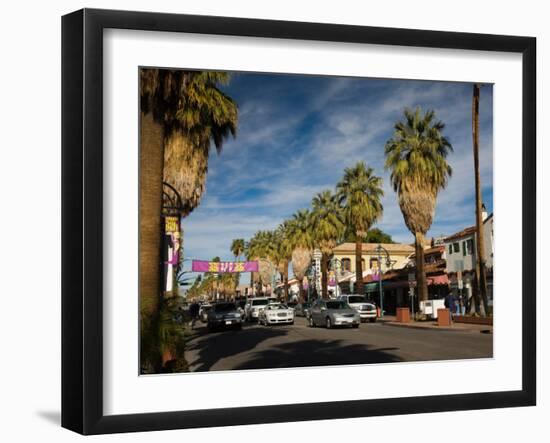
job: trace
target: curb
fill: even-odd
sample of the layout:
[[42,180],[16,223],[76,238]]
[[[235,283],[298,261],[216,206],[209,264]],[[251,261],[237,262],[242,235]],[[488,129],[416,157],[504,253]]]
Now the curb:
[[386,322],[382,324],[390,326],[408,328],[427,330],[443,331],[464,332],[475,332],[479,333],[482,331],[475,330],[468,328],[461,328],[439,327],[437,326],[433,327],[429,327],[412,324],[392,322]]

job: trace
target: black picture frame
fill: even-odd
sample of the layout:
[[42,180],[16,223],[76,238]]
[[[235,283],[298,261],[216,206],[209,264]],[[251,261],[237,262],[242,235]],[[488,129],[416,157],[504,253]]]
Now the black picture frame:
[[[220,17],[85,9],[63,16],[62,21],[62,426],[82,434],[96,434],[327,419],[526,406],[536,405],[536,108],[536,38],[524,37],[340,25]],[[307,40],[503,52],[522,54],[522,197],[522,336],[522,389],[515,391],[411,397],[245,407],[107,416],[103,412],[102,274],[103,258],[103,153],[102,149],[103,125],[103,30],[108,28]]]

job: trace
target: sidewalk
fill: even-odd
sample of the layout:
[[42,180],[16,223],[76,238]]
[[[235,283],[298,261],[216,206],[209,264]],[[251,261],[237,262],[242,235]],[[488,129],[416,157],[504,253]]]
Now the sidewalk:
[[378,318],[377,321],[389,326],[423,329],[440,330],[450,331],[473,332],[481,333],[489,330],[488,334],[493,332],[493,326],[460,323],[453,322],[452,326],[440,327],[438,326],[437,321],[432,320],[422,321],[414,321],[412,320],[408,323],[401,323],[396,321],[396,317],[391,315],[386,315],[382,318]]

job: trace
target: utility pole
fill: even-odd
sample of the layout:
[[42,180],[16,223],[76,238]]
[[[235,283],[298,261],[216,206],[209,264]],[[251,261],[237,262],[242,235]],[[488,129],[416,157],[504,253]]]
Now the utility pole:
[[482,212],[482,201],[480,175],[479,160],[479,113],[480,85],[476,83],[473,87],[472,114],[472,124],[473,146],[475,181],[476,209],[477,251],[476,264],[476,272],[477,288],[479,293],[476,303],[479,303],[479,295],[481,296],[480,312],[482,316],[486,315],[488,311],[486,272],[486,264],[484,244],[484,238]]

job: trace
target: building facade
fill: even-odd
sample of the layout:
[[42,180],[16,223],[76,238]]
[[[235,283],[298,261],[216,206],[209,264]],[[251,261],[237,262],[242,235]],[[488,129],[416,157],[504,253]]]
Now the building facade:
[[[477,230],[475,226],[471,226],[445,238],[444,243],[447,256],[447,272],[449,279],[449,284],[451,292],[457,297],[462,296],[465,301],[471,298],[475,289],[476,282],[477,250]],[[493,214],[489,215],[484,211],[483,215],[484,245],[483,245],[486,261],[487,288],[488,302],[490,307],[493,303],[493,257],[494,253],[493,222]]]

